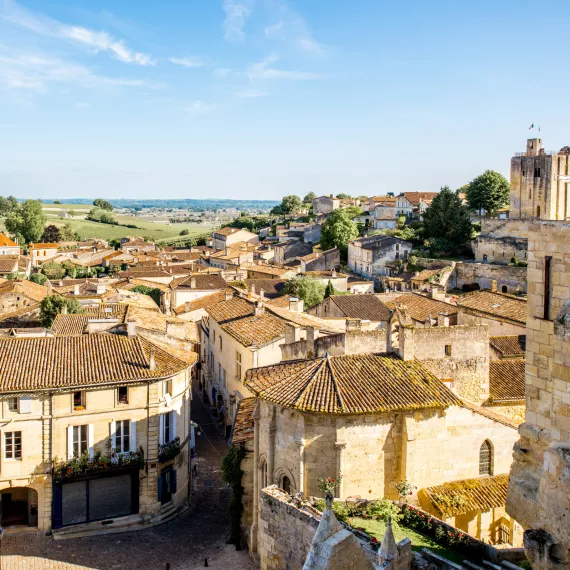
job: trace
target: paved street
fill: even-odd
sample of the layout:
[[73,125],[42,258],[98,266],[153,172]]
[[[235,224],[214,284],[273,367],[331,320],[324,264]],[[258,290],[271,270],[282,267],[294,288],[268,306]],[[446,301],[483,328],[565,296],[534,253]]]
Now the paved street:
[[195,391],[192,404],[192,418],[203,426],[203,434],[197,438],[197,450],[199,459],[197,496],[193,499],[193,508],[172,521],[148,530],[94,537],[56,541],[39,533],[29,533],[17,535],[4,535],[0,570],[156,570],[170,568],[170,570],[193,570],[204,567],[205,557],[209,568],[228,570],[251,570],[256,567],[250,562],[246,551],[237,552],[234,546],[224,544],[228,534],[227,505],[232,492],[220,482],[220,469],[222,458],[227,450],[227,445],[219,435],[208,414],[203,410],[197,393]]

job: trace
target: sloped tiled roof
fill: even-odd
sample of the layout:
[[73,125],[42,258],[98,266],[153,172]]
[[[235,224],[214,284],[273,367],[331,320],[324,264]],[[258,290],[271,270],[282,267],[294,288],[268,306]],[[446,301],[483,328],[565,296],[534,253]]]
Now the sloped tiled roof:
[[[185,289],[206,290],[225,289],[227,285],[226,281],[218,274],[197,274],[189,276],[183,278],[174,280],[170,285],[171,289]],[[195,279],[195,287],[190,286]]]
[[244,443],[247,441],[253,440],[254,434],[254,426],[253,415],[257,401],[256,398],[244,398],[239,400],[232,430],[231,443],[233,445]]
[[441,313],[447,315],[454,315],[458,313],[457,307],[448,303],[434,299],[415,293],[408,293],[397,297],[391,301],[387,301],[386,305],[393,310],[399,305],[404,305],[407,309],[410,316],[414,321],[425,322],[430,315],[434,317]]
[[59,247],[57,243],[30,243],[29,246],[30,249],[56,249]]
[[525,360],[521,358],[506,358],[508,359],[491,360],[489,364],[489,399],[490,403],[512,402],[525,400]]
[[418,275],[411,278],[412,281],[424,282],[442,272],[443,268],[439,268],[437,269],[424,269],[420,271]]
[[490,345],[501,354],[501,358],[524,357],[526,348],[526,335],[511,335],[509,336],[500,336],[490,337]]
[[0,246],[7,247],[17,247],[18,245],[10,238],[4,234],[0,232]]
[[333,295],[329,298],[342,312],[348,318],[375,321],[386,321],[390,318],[391,312],[389,308],[373,294],[359,294],[357,295]]
[[22,338],[0,339],[0,392],[32,391],[50,389],[94,386],[114,382],[129,382],[171,376],[187,368],[188,364],[172,356],[159,347],[155,347],[156,369],[151,371],[149,366],[151,349],[154,345],[142,337],[129,338],[125,336],[105,334],[76,336],[60,336],[37,338]]
[[83,308],[83,312],[78,314],[58,314],[54,320],[51,328],[56,335],[61,335],[65,336],[83,334],[90,319],[109,319],[113,318],[118,320],[118,324],[124,323],[128,305],[118,304],[97,304],[96,306]]
[[0,272],[5,273],[15,272],[18,268],[19,260],[19,256],[15,255],[4,255],[0,257]]
[[403,192],[402,194],[412,205],[417,207],[421,201],[425,202],[429,204],[436,197],[438,193],[436,192]]
[[254,311],[254,305],[253,303],[239,297],[234,297],[231,299],[206,308],[207,311],[211,318],[220,324],[227,322],[231,320],[253,315]]
[[494,508],[504,507],[506,503],[507,492],[509,477],[506,473],[501,475],[489,476],[453,481],[430,487],[424,489],[432,504],[443,519],[471,512],[484,512]]
[[504,319],[523,325],[526,325],[527,307],[526,299],[519,298],[511,295],[487,290],[482,290],[462,295],[457,297],[457,304],[461,307],[497,318]]
[[329,357],[300,361],[294,361],[248,370],[244,384],[258,397],[281,406],[305,411],[332,414],[357,414],[438,408],[443,408],[453,405],[461,405],[461,401],[439,380],[418,361],[403,361],[393,356],[362,354]]
[[233,337],[242,345],[248,347],[255,345],[262,346],[285,336],[286,323],[284,320],[269,312],[264,311],[259,315],[254,315],[233,320],[221,325],[222,329]]
[[[240,285],[236,285],[237,288],[243,290],[244,289],[251,293],[253,289],[256,295],[259,295],[261,290],[263,290],[265,298],[270,299],[276,298],[284,295],[284,287],[287,282],[286,280],[272,279],[246,279],[240,283]],[[240,286],[241,283],[245,284],[245,288]]]
[[42,285],[37,284],[31,281],[25,280],[9,280],[6,282],[0,284],[0,297],[9,293],[16,293],[24,296],[38,303],[46,297],[48,293],[48,288]]

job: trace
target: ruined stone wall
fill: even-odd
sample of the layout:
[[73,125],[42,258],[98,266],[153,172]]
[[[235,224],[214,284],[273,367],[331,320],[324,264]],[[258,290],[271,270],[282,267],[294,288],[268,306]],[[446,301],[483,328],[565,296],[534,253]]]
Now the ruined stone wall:
[[488,327],[484,325],[465,326],[443,326],[424,328],[406,328],[399,334],[400,344],[400,352],[404,360],[418,359],[440,379],[453,379],[452,387],[459,395],[479,404],[486,400],[489,394],[489,336]]
[[[450,281],[451,286],[460,290],[465,285],[469,285],[477,283],[481,289],[491,289],[493,279],[497,282],[497,290],[511,294],[518,292],[527,293],[527,268],[511,266],[477,263],[457,263],[453,274]],[[506,290],[502,289],[506,286]]]
[[489,317],[485,317],[474,311],[472,312],[465,307],[462,306],[458,314],[458,324],[461,325],[488,325],[489,329],[489,336],[497,336],[524,335],[526,332],[526,327],[524,323],[517,324]]
[[508,265],[512,257],[516,257],[521,261],[526,261],[529,221],[521,219],[510,219],[482,218],[482,223],[481,234],[472,242],[472,246],[477,262],[484,262]]
[[[531,227],[529,244],[526,390],[527,401],[526,422],[519,427],[520,439],[516,444],[507,501],[507,511],[527,529],[525,533],[525,546],[533,568],[540,570],[555,567],[563,569],[570,568],[570,326],[570,224],[551,222],[534,222]],[[546,283],[548,257],[550,257],[550,287]],[[545,300],[550,295],[549,311],[545,311]]]

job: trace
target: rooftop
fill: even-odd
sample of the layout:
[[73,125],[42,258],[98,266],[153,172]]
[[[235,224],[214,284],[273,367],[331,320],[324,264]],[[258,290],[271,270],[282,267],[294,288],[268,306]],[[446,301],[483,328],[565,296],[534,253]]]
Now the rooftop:
[[507,492],[509,477],[506,473],[502,475],[489,476],[453,481],[424,489],[432,504],[439,513],[443,519],[476,511],[486,512],[493,508],[504,507],[506,503]]
[[18,244],[17,244],[10,238],[4,234],[0,232],[0,246],[7,247],[18,247]]
[[491,360],[489,364],[489,403],[521,402],[525,402],[525,360],[521,358],[507,358],[498,360]]
[[500,336],[490,337],[490,345],[499,352],[502,358],[519,358],[525,356],[526,344],[526,335],[513,335],[509,336]]
[[171,289],[184,289],[207,290],[225,289],[227,285],[226,281],[218,274],[205,274],[201,273],[199,274],[195,274],[174,280],[170,285]]
[[399,305],[403,305],[407,308],[409,316],[414,320],[420,322],[425,322],[431,316],[435,317],[439,314],[443,314],[448,316],[458,314],[458,308],[446,302],[437,300],[415,293],[408,293],[397,297],[391,301],[386,301],[386,305],[393,311]]
[[30,243],[29,246],[30,249],[56,249],[59,247],[57,243]]
[[233,320],[221,325],[222,329],[233,337],[244,346],[249,347],[256,345],[262,346],[275,341],[285,336],[286,324],[285,320],[269,312],[265,311],[258,315],[253,315]]
[[[59,389],[96,386],[108,383],[131,382],[168,377],[185,370],[188,365],[141,337],[129,338],[125,336],[105,334],[75,336],[59,336],[39,338],[20,338],[0,339],[0,392],[23,392],[50,389]],[[150,352],[154,347],[156,366],[154,370],[150,370]]]
[[216,322],[220,324],[236,319],[242,318],[248,316],[253,315],[254,311],[254,304],[240,297],[235,296],[228,300],[227,300],[206,308],[208,313]]
[[393,356],[362,354],[327,357],[310,360],[294,361],[248,370],[244,384],[258,397],[281,406],[307,412],[334,414],[360,414],[436,408],[443,408],[453,405],[461,405],[461,401],[439,380],[418,361],[403,361]]
[[388,321],[392,313],[389,308],[373,294],[359,294],[357,295],[331,295],[330,299],[347,318],[375,321]]
[[486,290],[471,292],[457,297],[456,301],[459,306],[483,314],[508,320],[521,325],[526,325],[527,307],[527,303],[525,299],[502,293]]
[[48,288],[42,285],[37,284],[31,281],[25,280],[9,280],[0,282],[0,297],[7,294],[14,293],[22,295],[39,303],[48,295]]
[[412,205],[417,207],[421,201],[429,203],[437,196],[438,192],[403,192],[402,194]]

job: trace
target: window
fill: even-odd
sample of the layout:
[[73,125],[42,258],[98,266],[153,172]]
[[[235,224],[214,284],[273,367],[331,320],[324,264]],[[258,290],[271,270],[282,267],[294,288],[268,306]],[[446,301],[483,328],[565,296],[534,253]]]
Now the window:
[[128,404],[128,387],[126,386],[119,386],[117,390],[117,402],[120,404]]
[[501,289],[502,293],[508,293],[508,289],[506,285],[503,285]]
[[511,544],[510,533],[510,528],[504,524],[502,523],[501,523],[498,530],[498,544]]
[[536,213],[536,217],[539,218],[540,218],[541,213],[540,206],[537,206]]
[[493,467],[492,447],[489,440],[485,440],[481,446],[480,450],[479,465],[479,475],[492,475]]
[[452,346],[450,345],[445,345],[444,350],[446,356],[451,356],[452,352]]
[[291,485],[290,480],[287,476],[285,476],[282,478],[282,482],[281,486],[282,490],[286,492],[288,494],[290,494],[291,489]]
[[115,431],[115,449],[116,453],[128,453],[130,450],[130,420],[122,420],[116,422]]
[[76,411],[84,410],[85,408],[85,391],[78,391],[73,393],[73,409]]
[[236,350],[236,369],[235,373],[237,378],[241,380],[242,376],[242,356],[240,352]]
[[72,444],[73,454],[75,457],[79,457],[88,450],[88,425],[81,425],[79,426],[73,426],[72,431],[72,435],[73,439]]
[[166,443],[170,442],[172,438],[171,436],[172,426],[171,417],[170,413],[167,413],[163,415],[164,428],[163,426],[163,439],[164,443]]
[[5,432],[5,459],[17,459],[21,460],[22,456],[21,441],[21,431],[17,431],[13,432]]
[[540,167],[535,167],[534,170],[534,177],[536,178],[540,178],[541,176],[541,171]]
[[172,397],[173,392],[173,388],[172,379],[168,379],[170,380],[165,381],[164,386],[164,394],[169,396]]
[[8,400],[8,410],[11,412],[18,412],[18,401],[19,401],[18,397],[10,397]]
[[222,350],[222,337],[220,334],[219,341],[219,346],[221,352]]

